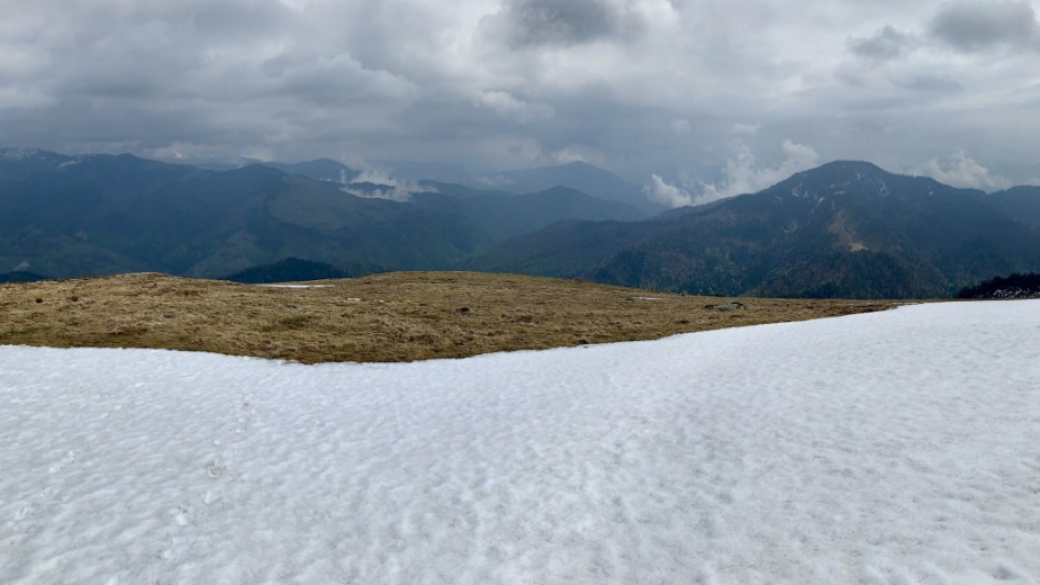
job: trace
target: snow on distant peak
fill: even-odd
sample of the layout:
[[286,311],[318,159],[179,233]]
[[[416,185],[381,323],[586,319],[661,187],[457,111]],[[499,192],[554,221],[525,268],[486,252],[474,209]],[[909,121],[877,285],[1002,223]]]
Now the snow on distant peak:
[[0,159],[11,161],[21,161],[36,158],[42,158],[45,153],[45,151],[33,148],[17,147],[11,147],[9,148],[0,148]]

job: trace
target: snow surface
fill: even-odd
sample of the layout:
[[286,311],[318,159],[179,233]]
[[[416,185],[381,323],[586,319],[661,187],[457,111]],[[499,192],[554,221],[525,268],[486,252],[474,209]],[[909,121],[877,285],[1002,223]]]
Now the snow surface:
[[1038,583],[1040,572],[1040,300],[921,305],[869,315],[693,334],[660,340],[408,364],[329,364],[316,366],[170,351],[0,347],[0,583],[209,584],[306,583],[422,584],[555,583],[710,584],[821,583],[907,584]]

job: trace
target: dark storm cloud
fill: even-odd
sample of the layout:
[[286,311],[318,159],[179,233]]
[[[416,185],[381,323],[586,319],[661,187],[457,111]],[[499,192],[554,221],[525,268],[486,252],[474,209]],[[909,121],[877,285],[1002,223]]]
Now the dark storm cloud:
[[879,61],[885,61],[895,59],[899,57],[916,46],[917,42],[915,37],[901,32],[890,26],[885,26],[870,37],[864,38],[849,38],[848,45],[851,52],[859,57]]
[[1002,46],[1020,49],[1040,50],[1040,26],[1033,8],[1028,1],[959,0],[945,5],[930,23],[930,33],[936,38],[960,51],[971,52]]
[[514,48],[580,44],[605,39],[629,36],[639,31],[641,25],[639,19],[627,13],[624,5],[607,0],[506,0],[499,13],[488,20],[492,33],[500,35],[506,44]]

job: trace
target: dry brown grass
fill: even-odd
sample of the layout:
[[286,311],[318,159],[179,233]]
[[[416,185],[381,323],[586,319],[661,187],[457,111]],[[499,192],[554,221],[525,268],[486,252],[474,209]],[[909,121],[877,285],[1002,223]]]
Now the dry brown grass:
[[[491,352],[658,338],[673,334],[739,326],[801,320],[883,310],[898,304],[890,301],[841,301],[714,298],[672,295],[572,281],[511,275],[415,272],[386,274],[351,280],[327,281],[328,288],[280,288],[178,278],[152,273],[0,286],[0,343],[63,347],[127,347],[193,350],[293,360],[308,363],[339,361],[389,362],[461,357]],[[744,306],[731,312],[708,306],[737,300]]]

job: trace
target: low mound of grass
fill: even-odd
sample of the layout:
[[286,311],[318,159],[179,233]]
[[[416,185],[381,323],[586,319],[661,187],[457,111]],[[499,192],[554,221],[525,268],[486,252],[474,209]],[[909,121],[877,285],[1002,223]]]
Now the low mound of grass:
[[122,347],[175,349],[292,360],[308,363],[339,361],[391,362],[464,357],[491,352],[659,338],[674,334],[738,326],[801,320],[883,310],[898,303],[886,301],[731,299],[672,295],[565,280],[498,274],[438,272],[400,272],[346,280],[323,281],[321,287],[287,288],[179,278],[150,273],[0,286],[0,343],[63,347]]

